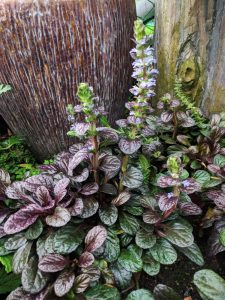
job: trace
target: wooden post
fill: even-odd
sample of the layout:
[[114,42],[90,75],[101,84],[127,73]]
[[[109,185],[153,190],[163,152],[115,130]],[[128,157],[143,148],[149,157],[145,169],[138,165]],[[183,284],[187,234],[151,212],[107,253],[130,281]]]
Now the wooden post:
[[176,77],[182,82],[183,90],[203,109],[205,113],[218,112],[225,109],[225,17],[225,0],[192,0],[188,1],[172,0],[156,0],[156,28],[155,45],[157,53],[158,67],[160,73],[158,79],[158,95],[161,96],[165,93],[172,91]]
[[109,113],[109,119],[111,123],[122,116],[124,111],[124,104],[127,100],[131,80],[130,75],[132,70],[129,52],[132,47],[133,23],[136,17],[134,0],[39,0],[35,1],[27,0],[1,0],[0,7],[0,83],[12,85],[13,91],[0,96],[0,113],[4,118],[13,132],[24,137],[39,160],[50,156],[68,147],[73,141],[66,136],[69,126],[67,122],[66,107],[68,103],[76,103],[76,92],[79,82],[87,82],[92,85],[96,94],[100,96],[100,102]]

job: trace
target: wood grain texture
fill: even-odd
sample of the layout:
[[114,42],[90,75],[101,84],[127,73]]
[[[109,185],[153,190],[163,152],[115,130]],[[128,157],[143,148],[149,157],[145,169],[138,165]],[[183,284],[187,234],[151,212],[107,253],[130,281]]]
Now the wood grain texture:
[[176,77],[182,82],[183,90],[201,106],[206,113],[221,111],[225,109],[225,47],[225,0],[190,0],[186,1],[174,0],[158,0],[156,3],[156,34],[155,43],[157,54],[159,74],[158,81],[158,93],[160,97],[165,93],[173,90],[173,87]]
[[109,119],[111,123],[124,114],[124,103],[126,102],[130,85],[131,63],[129,52],[132,47],[133,22],[136,17],[134,0],[19,0],[0,0],[0,83],[12,84],[13,92],[0,96],[0,112],[14,133],[24,137],[40,160],[67,148],[73,141],[66,136],[69,126],[66,119],[66,104],[71,103],[76,103],[76,92],[79,82],[89,82],[93,87],[96,95],[100,95],[100,101],[109,113]]

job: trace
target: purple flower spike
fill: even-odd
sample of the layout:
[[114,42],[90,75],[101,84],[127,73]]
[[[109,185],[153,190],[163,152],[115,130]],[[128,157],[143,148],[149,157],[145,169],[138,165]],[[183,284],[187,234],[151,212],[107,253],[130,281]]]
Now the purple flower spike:
[[166,194],[168,195],[167,196],[169,199],[173,197],[175,195],[171,192],[170,192]]

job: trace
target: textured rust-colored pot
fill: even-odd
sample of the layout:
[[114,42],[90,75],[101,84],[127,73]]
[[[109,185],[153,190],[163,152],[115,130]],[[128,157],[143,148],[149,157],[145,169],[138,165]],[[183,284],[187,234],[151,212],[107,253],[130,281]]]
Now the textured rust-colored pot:
[[65,106],[69,103],[76,103],[75,98],[77,87],[80,82],[88,82],[93,86],[95,93],[99,95],[101,102],[109,113],[109,118],[112,123],[123,114],[130,83],[131,62],[129,52],[132,46],[131,40],[135,15],[135,0],[22,0],[0,0],[0,83],[7,83],[12,85],[13,91],[0,97],[0,113],[7,122],[13,132],[25,138],[39,159],[45,158],[66,148],[72,142],[66,135],[68,128]]

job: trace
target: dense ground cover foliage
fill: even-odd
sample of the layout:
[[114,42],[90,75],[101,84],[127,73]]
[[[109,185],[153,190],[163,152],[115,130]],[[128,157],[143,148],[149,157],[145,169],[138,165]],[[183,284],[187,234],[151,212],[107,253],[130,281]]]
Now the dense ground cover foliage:
[[[225,221],[224,217],[225,203],[224,171],[225,163],[225,118],[223,114],[213,115],[210,120],[206,119],[183,93],[179,82],[175,86],[175,93],[165,95],[154,108],[151,102],[158,73],[153,49],[149,45],[149,38],[141,21],[136,21],[134,29],[136,46],[131,52],[136,84],[130,91],[135,97],[125,105],[130,114],[125,118],[117,121],[118,128],[111,128],[107,121],[107,114],[94,96],[93,89],[85,83],[80,84],[77,94],[80,103],[74,107],[68,106],[68,118],[71,124],[69,135],[77,137],[78,141],[66,151],[57,155],[53,163],[40,167],[41,173],[11,184],[9,174],[1,169],[0,252],[0,257],[13,256],[12,269],[15,274],[20,274],[21,285],[10,294],[6,299],[56,299],[61,296],[65,299],[124,299],[125,292],[138,286],[140,272],[144,272],[153,277],[160,272],[161,265],[169,265],[175,263],[180,252],[197,265],[204,266],[204,260],[200,250],[194,239],[192,221],[201,216],[201,228],[211,228],[209,240],[209,255],[215,255],[225,249]],[[225,284],[222,278],[208,270],[202,270],[195,274],[194,281],[203,299],[223,299],[215,296],[215,286],[223,296]],[[168,287],[158,284],[153,293],[144,289],[133,290],[125,299],[181,299],[179,295]]]

